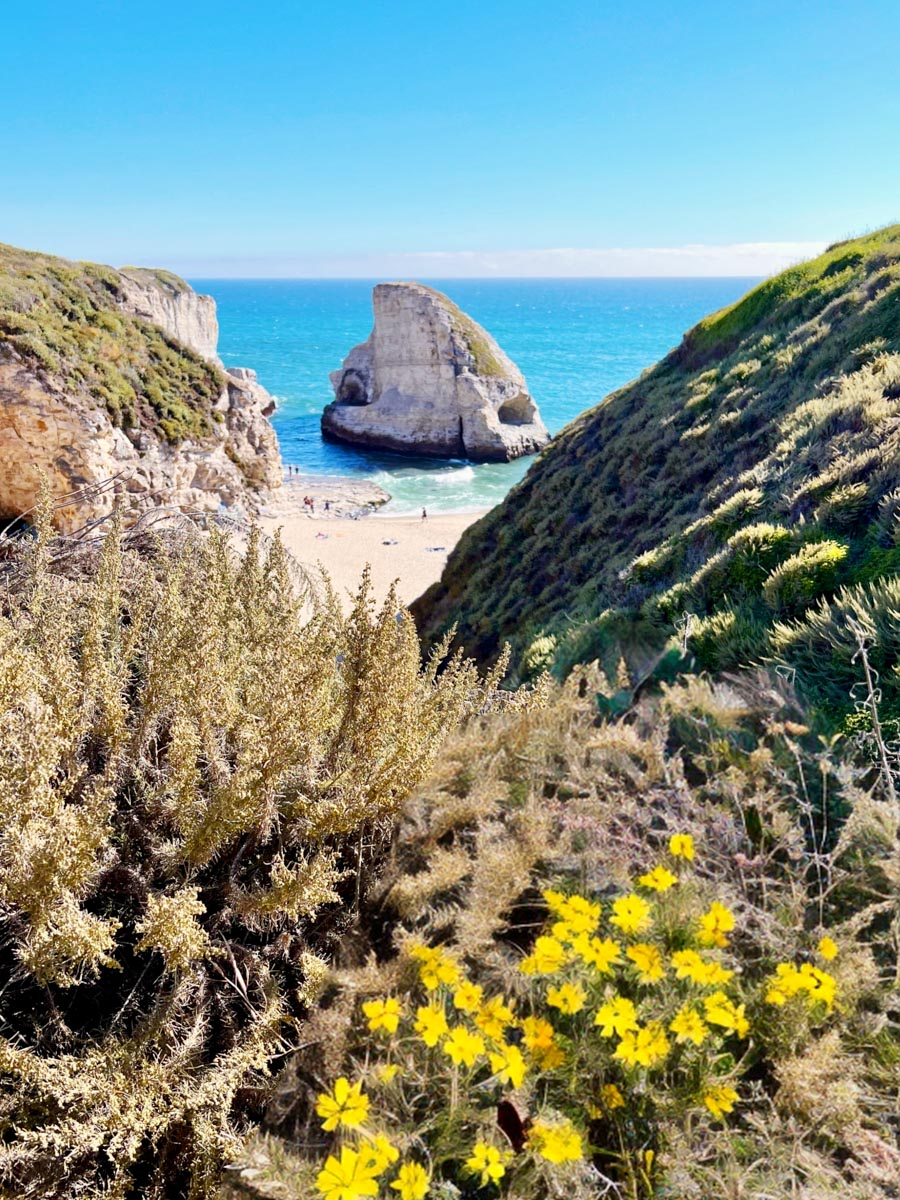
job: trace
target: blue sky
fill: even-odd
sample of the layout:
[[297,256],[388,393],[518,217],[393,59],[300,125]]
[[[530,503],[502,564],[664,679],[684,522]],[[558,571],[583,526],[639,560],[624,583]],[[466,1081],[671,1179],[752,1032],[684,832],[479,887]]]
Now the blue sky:
[[155,0],[33,0],[4,8],[0,41],[0,241],[114,263],[154,263],[199,276],[228,275],[761,274],[842,236],[900,219],[900,6],[896,0],[728,2],[508,0],[256,0]]

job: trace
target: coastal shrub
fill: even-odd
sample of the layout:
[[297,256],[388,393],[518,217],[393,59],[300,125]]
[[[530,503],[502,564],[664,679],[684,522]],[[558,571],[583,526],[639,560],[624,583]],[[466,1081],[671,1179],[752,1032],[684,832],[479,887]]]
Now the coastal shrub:
[[328,962],[387,840],[400,803],[432,763],[443,739],[462,715],[495,704],[496,675],[484,681],[461,659],[421,663],[414,627],[393,593],[376,608],[365,576],[348,617],[329,588],[316,601],[277,539],[268,544],[254,531],[242,551],[217,534],[123,535],[116,526],[101,543],[54,542],[45,506],[36,543],[4,560],[0,642],[0,1193],[23,1198],[130,1197],[202,1200],[217,1194],[222,1165],[239,1150],[239,1133],[258,1107],[271,1067],[298,1041],[300,1019],[315,1000]]
[[720,533],[730,533],[759,511],[764,504],[764,492],[758,487],[741,489],[717,507],[711,515],[711,523],[713,528]]
[[745,527],[732,534],[727,543],[733,554],[730,578],[739,585],[750,590],[758,588],[774,566],[785,554],[793,539],[791,531],[784,527],[765,522],[759,522]]
[[790,613],[807,606],[825,592],[833,590],[837,582],[838,572],[848,553],[848,545],[831,540],[826,540],[807,544],[769,573],[763,585],[763,595],[768,605],[776,611]]
[[552,664],[557,644],[555,636],[540,635],[531,642],[523,658],[523,674],[527,677],[532,677],[549,668]]
[[869,489],[865,483],[857,482],[838,486],[825,495],[815,511],[815,518],[820,524],[840,530],[846,530],[857,524],[865,513],[869,505]]
[[732,608],[724,608],[705,617],[691,619],[687,632],[687,647],[694,654],[697,669],[713,671],[730,670],[750,665],[761,657],[766,644],[765,627],[745,611]]
[[755,374],[760,370],[762,364],[758,357],[735,364],[727,373],[724,378],[729,381],[734,381],[741,382]]
[[[552,1195],[641,1197],[788,1194],[799,1157],[817,1183],[816,1200],[890,1197],[891,1116],[897,1044],[885,1036],[896,955],[897,811],[883,787],[867,793],[812,736],[795,707],[762,678],[734,688],[693,679],[641,704],[627,719],[598,725],[590,698],[600,681],[586,668],[542,712],[479,720],[450,739],[433,774],[408,802],[386,874],[362,908],[359,934],[308,1027],[309,1044],[282,1073],[268,1119],[307,1160],[277,1175],[281,1196],[337,1198],[339,1186],[419,1197],[505,1195],[534,1200]],[[833,797],[852,812],[839,840],[817,820]],[[475,781],[463,798],[454,784],[461,769]]]
[[650,549],[635,557],[622,574],[622,578],[640,583],[649,582],[659,578],[662,573],[671,569],[678,548],[673,544],[668,543]]
[[798,684],[820,705],[842,716],[855,708],[867,698],[860,648],[860,635],[864,641],[885,712],[890,716],[900,716],[900,674],[897,669],[900,658],[900,578],[896,574],[870,583],[841,588],[833,597],[819,601],[800,618],[775,624],[770,638],[773,656],[796,673]]
[[883,496],[879,503],[876,518],[876,525],[881,543],[890,546],[900,546],[900,489],[896,489]]

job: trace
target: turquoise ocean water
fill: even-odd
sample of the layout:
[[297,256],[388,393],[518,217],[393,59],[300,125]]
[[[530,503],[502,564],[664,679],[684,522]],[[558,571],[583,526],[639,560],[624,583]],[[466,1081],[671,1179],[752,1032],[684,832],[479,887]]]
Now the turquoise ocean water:
[[[363,451],[322,441],[318,424],[322,409],[332,398],[328,377],[352,346],[368,337],[372,325],[371,280],[196,280],[192,286],[216,298],[220,325],[220,354],[225,364],[252,367],[280,405],[273,418],[284,460],[314,474],[353,474],[370,478],[391,493],[393,512],[465,510],[495,505],[526,472],[530,458],[507,464],[470,464]],[[757,281],[751,279],[719,278],[713,279],[481,280],[425,281],[442,290],[491,333],[521,369],[552,434],[652,364],[679,342],[684,331],[706,314],[733,302]]]

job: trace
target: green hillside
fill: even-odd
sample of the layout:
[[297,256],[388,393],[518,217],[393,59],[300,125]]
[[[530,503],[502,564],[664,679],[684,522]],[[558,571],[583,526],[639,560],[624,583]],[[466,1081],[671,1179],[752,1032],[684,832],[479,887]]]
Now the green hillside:
[[[123,273],[99,264],[71,261],[0,244],[0,351],[7,344],[34,368],[58,381],[68,392],[86,391],[122,429],[142,427],[171,442],[208,435],[221,415],[213,409],[224,385],[216,367],[170,337],[157,326],[123,310]],[[170,290],[190,290],[182,280],[168,272],[133,271],[129,272],[138,283],[154,280]]]
[[900,225],[830,247],[825,254],[765,282],[734,305],[705,319],[659,364],[568,426],[501,505],[470,530],[449,559],[443,578],[412,606],[427,644],[456,622],[460,644],[486,661],[509,639],[522,676],[548,664],[563,673],[576,662],[599,659],[614,676],[624,655],[631,689],[645,678],[687,669],[725,670],[756,663],[781,664],[809,700],[833,722],[853,709],[862,672],[857,634],[846,618],[855,615],[889,710],[899,716],[900,508]]

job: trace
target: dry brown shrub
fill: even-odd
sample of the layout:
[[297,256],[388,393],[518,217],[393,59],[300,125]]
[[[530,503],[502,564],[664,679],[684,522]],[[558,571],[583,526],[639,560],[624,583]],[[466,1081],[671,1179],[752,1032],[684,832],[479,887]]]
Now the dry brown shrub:
[[215,1195],[223,1163],[239,1149],[239,1133],[258,1108],[272,1066],[304,1036],[302,1019],[326,982],[327,963],[352,918],[402,801],[427,771],[448,731],[462,716],[494,703],[497,676],[484,681],[462,660],[421,664],[415,628],[392,595],[376,609],[365,578],[348,617],[326,586],[319,601],[297,589],[294,567],[277,539],[266,547],[255,531],[241,554],[220,534],[126,535],[115,525],[107,538],[74,545],[53,540],[46,507],[36,543],[5,563],[0,626],[0,1167],[0,1188],[17,1197],[192,1198]]

